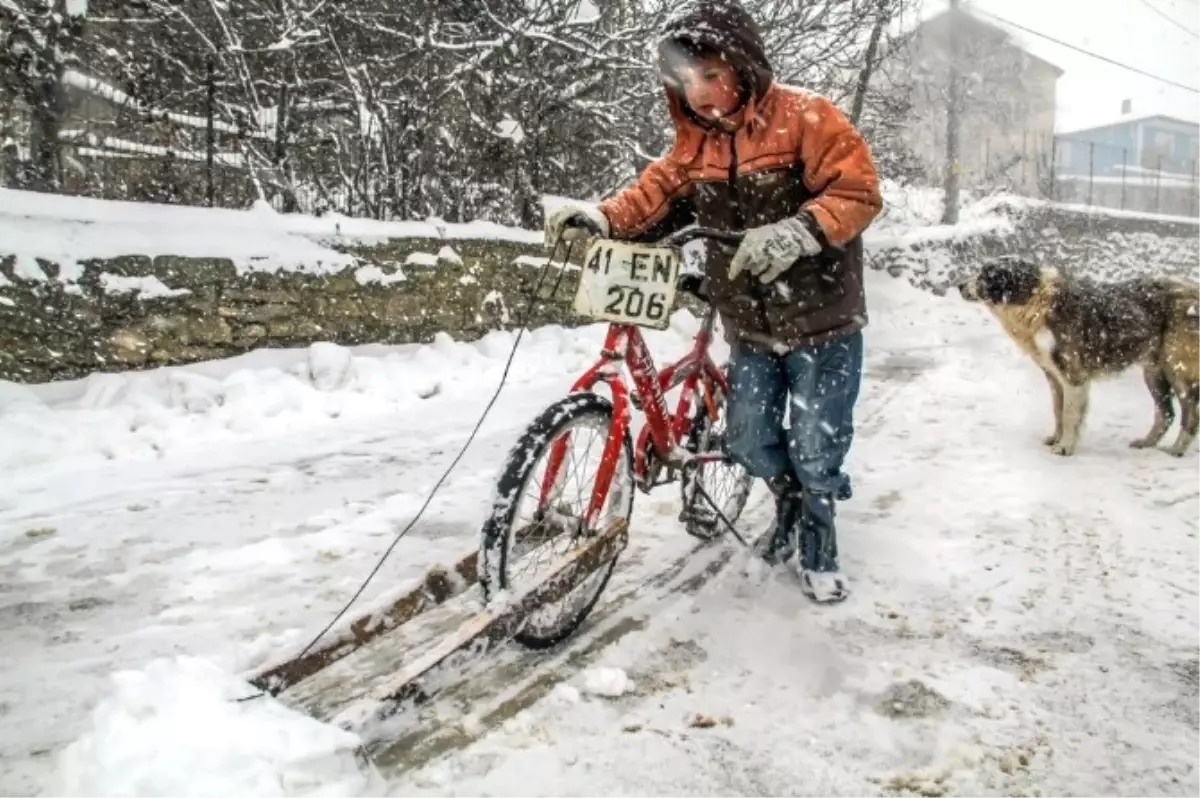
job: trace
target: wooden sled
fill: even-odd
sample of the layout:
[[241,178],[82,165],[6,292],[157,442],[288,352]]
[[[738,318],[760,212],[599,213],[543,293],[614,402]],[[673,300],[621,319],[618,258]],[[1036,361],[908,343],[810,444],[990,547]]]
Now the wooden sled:
[[[356,702],[353,709],[339,714],[339,725],[351,727],[389,717],[403,710],[405,706],[422,704],[437,694],[437,679],[517,634],[533,613],[566,597],[592,574],[621,553],[628,543],[627,522],[620,519],[603,532],[582,542],[564,557],[547,577],[500,605],[490,606],[463,622],[456,631],[431,650],[408,663]],[[430,569],[419,586],[398,598],[382,611],[374,610],[349,623],[349,628],[299,656],[267,665],[248,680],[253,686],[275,697],[424,613],[466,592],[477,583],[478,552],[471,552],[448,569],[439,564]]]

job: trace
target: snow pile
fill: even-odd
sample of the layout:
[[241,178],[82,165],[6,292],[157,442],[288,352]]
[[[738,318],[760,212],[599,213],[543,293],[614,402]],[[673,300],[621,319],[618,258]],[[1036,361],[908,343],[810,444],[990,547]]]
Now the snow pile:
[[[72,460],[80,463],[161,457],[166,451],[209,446],[238,439],[262,439],[328,428],[347,418],[364,421],[398,418],[417,411],[422,402],[444,394],[458,401],[477,402],[493,393],[514,343],[515,333],[497,330],[472,343],[457,342],[443,332],[429,345],[344,347],[324,341],[299,349],[263,349],[241,356],[177,367],[120,373],[94,373],[83,379],[29,386],[0,382],[0,469],[28,469]],[[524,334],[508,378],[510,384],[561,373],[562,390],[598,357],[606,330],[602,324],[569,329],[551,325]],[[679,310],[667,331],[646,331],[657,357],[680,356],[698,323],[687,310]]]
[[360,742],[357,736],[294,711],[269,696],[240,702],[236,699],[255,693],[247,684],[226,674],[210,662],[192,657],[153,660],[144,670],[113,673],[114,692],[93,710],[91,728],[60,753],[57,794],[143,796],[217,796],[240,795],[271,796],[352,796],[369,794],[376,775],[361,768],[355,755]]
[[625,671],[620,668],[608,667],[589,668],[583,675],[583,692],[600,697],[613,698],[620,697],[632,689],[632,682]]

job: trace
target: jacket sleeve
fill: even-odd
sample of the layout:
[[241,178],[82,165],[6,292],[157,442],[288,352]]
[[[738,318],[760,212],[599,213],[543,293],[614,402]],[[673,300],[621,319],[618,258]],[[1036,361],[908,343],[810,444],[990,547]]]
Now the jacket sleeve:
[[817,196],[803,205],[817,223],[829,244],[841,248],[862,233],[883,208],[877,171],[867,143],[842,112],[827,99],[818,95],[810,95],[805,101],[801,115],[805,125],[800,144],[800,159],[805,166],[804,180],[808,189]]
[[666,156],[649,164],[634,183],[600,204],[600,209],[609,220],[611,237],[625,240],[652,240],[660,238],[686,226],[695,219],[690,197],[691,186],[684,168]]

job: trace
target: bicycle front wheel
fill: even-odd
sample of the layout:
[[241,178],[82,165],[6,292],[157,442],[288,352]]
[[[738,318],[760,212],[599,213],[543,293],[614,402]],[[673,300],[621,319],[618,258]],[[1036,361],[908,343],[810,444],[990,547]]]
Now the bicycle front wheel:
[[[609,486],[594,524],[586,525],[585,518],[602,465],[602,455],[613,424],[613,407],[607,399],[594,393],[577,393],[546,408],[515,443],[498,480],[492,509],[481,530],[480,581],[486,603],[502,593],[522,592],[543,580],[573,549],[619,520],[629,521],[634,493],[632,453],[628,435],[623,436]],[[614,556],[561,599],[534,612],[514,639],[530,648],[549,648],[572,634],[594,608],[618,561]]]
[[715,399],[718,416],[713,418],[703,400],[699,401],[685,444],[689,452],[709,458],[687,471],[681,481],[682,519],[688,534],[705,541],[717,540],[728,531],[725,524],[736,524],[747,502],[754,479],[741,465],[728,458],[726,443],[727,397],[717,389]]

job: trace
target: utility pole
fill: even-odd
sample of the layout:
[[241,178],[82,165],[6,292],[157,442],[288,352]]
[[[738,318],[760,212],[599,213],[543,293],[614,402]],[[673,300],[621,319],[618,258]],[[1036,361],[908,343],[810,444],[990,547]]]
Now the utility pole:
[[946,152],[944,182],[944,206],[942,224],[954,224],[958,221],[960,162],[960,131],[962,103],[962,87],[960,75],[961,44],[958,26],[959,0],[950,0],[950,12],[948,16],[949,56],[947,107]]

